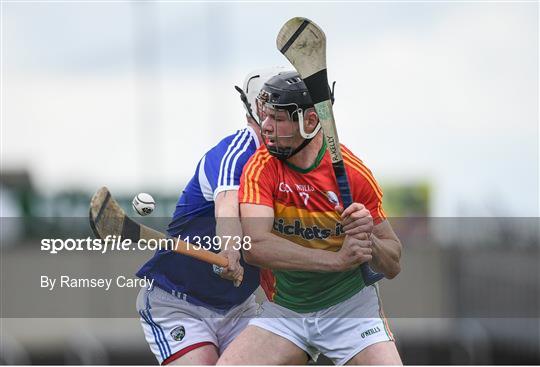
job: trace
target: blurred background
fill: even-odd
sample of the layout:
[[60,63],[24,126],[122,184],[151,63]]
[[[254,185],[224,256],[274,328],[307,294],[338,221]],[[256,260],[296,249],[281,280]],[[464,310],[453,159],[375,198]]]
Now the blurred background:
[[0,285],[0,362],[14,364],[156,364],[144,340],[135,309],[136,289],[102,297],[58,295],[55,299],[27,289],[37,288],[40,275],[52,271],[85,269],[94,274],[133,274],[151,253],[106,257],[65,254],[52,258],[39,250],[39,238],[90,232],[86,222],[89,199],[100,186],[106,185],[127,210],[137,192],[150,192],[158,202],[154,216],[165,222],[201,156],[221,138],[244,126],[244,111],[233,85],[242,85],[245,74],[253,69],[289,63],[275,48],[275,37],[283,22],[294,16],[307,16],[326,31],[329,79],[336,82],[335,114],[342,142],[354,151],[373,172],[385,192],[384,207],[404,245],[402,272],[396,280],[381,282],[384,304],[405,363],[424,364],[540,364],[540,278],[538,80],[538,2],[405,2],[277,3],[110,2],[1,2],[1,74]]

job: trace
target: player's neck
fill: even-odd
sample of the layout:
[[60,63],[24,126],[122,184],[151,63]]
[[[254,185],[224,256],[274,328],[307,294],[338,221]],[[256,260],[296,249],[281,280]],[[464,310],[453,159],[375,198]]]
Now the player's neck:
[[303,169],[307,169],[313,165],[317,159],[319,153],[321,149],[323,142],[323,135],[320,131],[313,139],[310,143],[299,152],[292,157],[287,160],[287,162],[299,168]]

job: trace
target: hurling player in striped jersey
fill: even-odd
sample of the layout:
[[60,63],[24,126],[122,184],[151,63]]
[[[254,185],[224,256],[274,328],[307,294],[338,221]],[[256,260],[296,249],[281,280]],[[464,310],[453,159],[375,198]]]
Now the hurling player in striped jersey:
[[232,365],[304,364],[307,354],[315,361],[320,351],[338,365],[348,364],[389,365],[402,364],[383,311],[376,285],[365,285],[359,265],[366,262],[376,271],[391,279],[400,272],[401,243],[390,226],[382,207],[382,192],[371,172],[352,152],[342,145],[341,149],[354,203],[343,211],[339,190],[318,118],[305,84],[295,71],[274,76],[261,89],[257,102],[264,118],[261,125],[264,144],[250,159],[244,168],[239,193],[243,232],[252,238],[252,248],[243,254],[249,263],[261,267],[261,284],[268,298],[261,306],[262,311],[235,340],[220,358],[217,364]]
[[191,179],[181,194],[168,229],[168,235],[195,242],[204,238],[214,239],[218,236],[231,236],[233,239],[227,248],[221,248],[221,254],[229,259],[229,266],[224,269],[213,269],[212,265],[165,250],[160,250],[137,272],[137,276],[154,279],[154,287],[149,290],[142,288],[136,301],[146,339],[160,364],[203,365],[215,364],[220,354],[245,327],[257,308],[253,293],[259,285],[259,269],[244,262],[233,238],[242,238],[242,228],[239,220],[238,191],[242,169],[250,157],[260,145],[261,140],[259,123],[254,110],[256,97],[265,81],[285,68],[270,68],[249,73],[242,90],[236,86],[246,109],[247,126],[224,138],[201,158]]

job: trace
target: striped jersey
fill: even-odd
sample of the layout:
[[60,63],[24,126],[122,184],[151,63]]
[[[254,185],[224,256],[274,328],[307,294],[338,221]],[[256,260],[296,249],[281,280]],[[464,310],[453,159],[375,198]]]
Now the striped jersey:
[[[215,206],[214,201],[218,193],[228,190],[238,190],[243,167],[259,146],[257,135],[251,127],[247,127],[223,139],[203,156],[196,168],[195,173],[180,196],[171,222],[168,227],[168,234],[176,238],[179,236],[186,241],[189,237],[192,244],[195,236],[213,238],[216,234]],[[240,287],[236,288],[231,281],[223,279],[214,273],[212,266],[204,262],[166,250],[158,250],[152,258],[137,271],[137,276],[154,279],[154,283],[168,292],[179,295],[196,304],[219,310],[227,310],[247,299],[259,285],[259,268],[240,262],[245,269],[243,281]]]
[[[239,202],[270,206],[274,209],[273,233],[302,246],[310,248],[337,251],[341,248],[345,236],[340,221],[340,217],[334,208],[338,203],[343,206],[330,158],[324,143],[314,164],[307,169],[302,169],[271,156],[264,146],[259,148],[244,168],[239,193]],[[344,272],[314,272],[273,270],[265,269],[261,271],[261,284],[269,300],[297,312],[313,312],[336,304],[354,295],[365,286],[359,268]],[[365,205],[370,212],[375,224],[382,222],[386,217],[382,207],[382,191],[369,169],[348,149],[341,144],[343,157],[351,189],[353,201]]]

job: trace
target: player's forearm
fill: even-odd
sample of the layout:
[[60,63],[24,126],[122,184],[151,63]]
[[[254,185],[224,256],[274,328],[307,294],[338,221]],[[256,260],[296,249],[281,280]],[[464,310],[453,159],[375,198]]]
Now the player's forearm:
[[314,271],[327,272],[338,271],[335,252],[306,248],[289,241],[270,233],[268,233],[256,238],[252,238],[252,248],[248,251],[244,251],[244,257],[248,263],[261,267],[279,270]]
[[380,239],[374,234],[371,236],[372,240],[372,255],[373,257],[370,265],[374,271],[384,274],[386,278],[391,279],[397,276],[401,270],[400,266],[401,248],[401,242],[397,239]]
[[242,242],[243,238],[242,229],[239,218],[228,217],[226,218],[216,218],[216,236],[221,239],[221,251],[225,251],[234,252],[240,251],[240,247],[236,245]]
[[226,243],[225,239],[223,239],[223,236],[227,236],[230,238],[243,238],[243,233],[239,215],[239,211],[238,204],[236,200],[237,195],[237,191],[226,191],[221,193],[220,193],[217,199],[215,212],[216,224],[216,236],[222,237],[222,243]]
[[238,236],[238,237],[242,238],[242,229],[239,217],[222,217],[220,218],[216,218],[216,236],[229,236],[234,237]]

